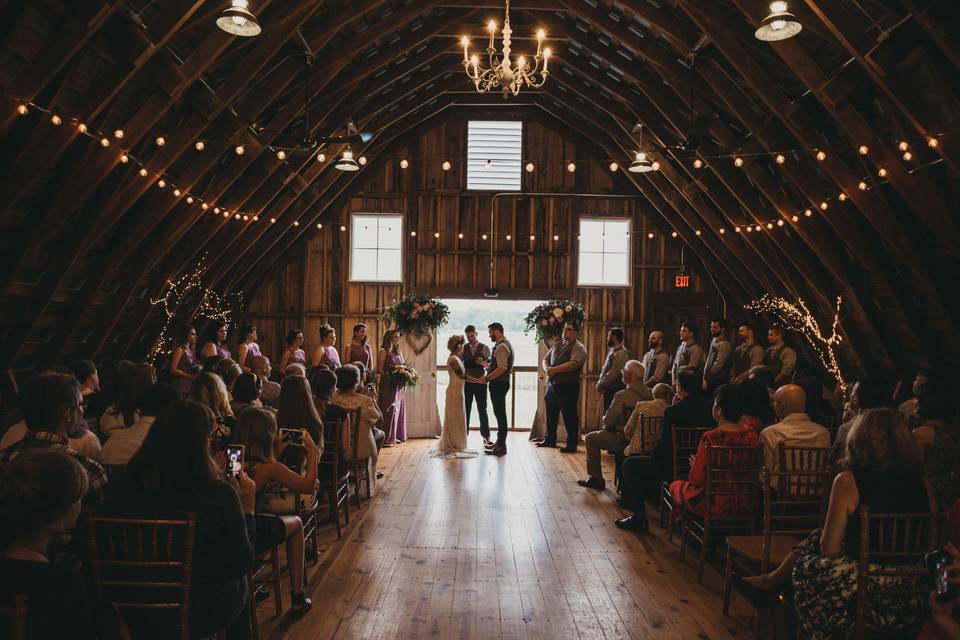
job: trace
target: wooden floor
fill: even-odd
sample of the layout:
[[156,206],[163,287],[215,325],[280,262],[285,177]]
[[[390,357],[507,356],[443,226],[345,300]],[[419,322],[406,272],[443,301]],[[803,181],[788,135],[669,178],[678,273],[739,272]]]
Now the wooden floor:
[[[382,451],[380,467],[386,474],[373,499],[351,513],[351,524],[340,543],[326,545],[319,567],[310,571],[314,610],[296,622],[288,613],[279,619],[269,619],[273,607],[261,602],[261,637],[300,639],[329,638],[584,638],[664,638],[711,639],[748,637],[745,605],[734,600],[734,618],[723,618],[720,609],[721,581],[715,570],[707,569],[704,586],[697,585],[693,569],[680,563],[678,545],[667,542],[663,531],[654,526],[651,535],[640,536],[617,529],[611,520],[627,514],[616,506],[614,493],[582,489],[574,481],[585,476],[584,454],[567,455],[530,446],[526,433],[511,433],[507,457],[482,456],[478,459],[444,460],[428,457],[436,440],[414,440]],[[604,455],[605,472],[610,483],[613,457]],[[480,436],[471,433],[470,446],[481,449]]]

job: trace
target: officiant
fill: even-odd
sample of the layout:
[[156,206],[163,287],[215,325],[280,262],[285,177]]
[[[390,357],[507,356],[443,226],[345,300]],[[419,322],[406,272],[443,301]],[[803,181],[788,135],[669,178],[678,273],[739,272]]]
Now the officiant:
[[[475,326],[469,324],[464,330],[467,341],[464,347],[462,358],[467,377],[482,378],[485,372],[485,367],[491,356],[490,348],[478,340],[477,332]],[[464,392],[466,423],[469,428],[471,411],[475,399],[479,416],[481,435],[485,443],[490,443],[490,430],[487,409],[487,386],[483,384],[466,382]]]

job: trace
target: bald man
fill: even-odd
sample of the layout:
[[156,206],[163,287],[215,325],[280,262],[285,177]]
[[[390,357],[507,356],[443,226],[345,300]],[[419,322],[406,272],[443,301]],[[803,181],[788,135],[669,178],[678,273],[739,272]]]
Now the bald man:
[[774,396],[774,409],[780,421],[767,427],[761,432],[760,437],[764,450],[764,466],[769,470],[775,472],[780,471],[778,448],[781,443],[789,447],[830,447],[829,431],[821,425],[811,421],[805,410],[806,398],[804,390],[798,385],[789,384],[779,387]]
[[629,442],[624,433],[624,427],[633,409],[638,402],[653,399],[651,388],[644,386],[645,372],[643,365],[638,360],[628,360],[621,372],[621,378],[625,388],[615,394],[612,402],[603,417],[603,429],[586,434],[585,438],[588,479],[576,481],[582,486],[601,490],[605,488],[600,459],[601,450],[619,450],[625,448]]
[[263,403],[269,406],[274,406],[279,399],[280,391],[280,385],[268,379],[272,371],[272,366],[269,359],[265,356],[259,355],[250,359],[252,372],[260,378],[263,384],[260,398]]
[[667,378],[670,362],[670,357],[665,351],[663,347],[663,341],[664,335],[662,331],[657,330],[652,332],[649,337],[648,342],[649,349],[644,355],[641,363],[644,368],[645,374],[644,385],[651,389],[657,384],[665,382],[669,382]]

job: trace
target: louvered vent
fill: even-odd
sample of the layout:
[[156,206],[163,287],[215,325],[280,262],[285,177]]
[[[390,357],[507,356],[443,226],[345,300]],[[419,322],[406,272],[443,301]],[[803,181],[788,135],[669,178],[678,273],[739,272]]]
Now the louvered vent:
[[467,188],[471,190],[502,191],[519,191],[521,187],[522,137],[523,126],[521,121],[469,121],[468,126]]

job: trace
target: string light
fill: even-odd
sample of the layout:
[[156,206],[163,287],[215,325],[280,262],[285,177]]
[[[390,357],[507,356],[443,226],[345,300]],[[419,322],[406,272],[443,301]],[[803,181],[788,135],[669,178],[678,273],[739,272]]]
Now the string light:
[[59,126],[62,122],[62,120],[60,116],[54,113],[51,117],[51,123],[55,126]]
[[554,235],[553,238],[554,241],[559,241],[559,237],[558,235]]
[[573,162],[569,162],[567,166],[567,168],[568,172],[573,173],[576,171],[576,164]]
[[440,234],[439,232],[435,232],[434,235],[435,238],[439,240]]
[[739,168],[743,166],[744,162],[742,158],[738,157],[737,156],[734,160],[734,165]]
[[196,151],[203,151],[205,148],[205,143],[201,140],[200,140],[196,142],[194,146]]
[[913,157],[912,153],[910,151],[905,151],[902,157],[904,161],[911,161]]
[[120,157],[120,162],[125,164],[129,162],[129,157],[126,153],[122,153]]
[[220,214],[221,210],[219,207],[214,207],[213,211],[215,215],[216,214]]
[[678,237],[678,233],[675,231],[674,230],[671,234],[671,235],[673,238],[677,238]]
[[186,199],[187,204],[193,204],[194,200],[195,199],[191,196],[188,196]]
[[202,210],[206,211],[209,207],[209,204],[205,202],[204,201],[201,205]]
[[611,172],[615,172],[619,169],[619,165],[615,162],[611,162],[609,166],[609,168]]
[[752,233],[753,229],[752,226],[748,225],[747,224],[746,229],[747,233]]
[[782,154],[777,154],[775,160],[778,165],[782,165],[785,163],[786,159],[784,155]]
[[772,230],[774,227],[773,223],[767,223],[766,227],[768,230]]
[[316,226],[317,229],[319,230],[323,228],[323,227],[322,223],[318,223]]
[[798,299],[796,303],[791,303],[782,298],[766,295],[745,305],[746,309],[753,312],[774,317],[780,325],[803,335],[811,345],[825,368],[837,381],[841,390],[846,390],[846,385],[835,354],[836,347],[843,341],[838,331],[842,298],[838,295],[829,337],[824,335],[816,319],[811,313],[802,299]]
[[78,131],[82,134],[87,132],[88,128],[86,124],[82,122],[78,122],[77,127]]
[[410,234],[411,237],[415,237],[417,236],[417,232],[415,231],[411,231]]
[[400,168],[402,169],[406,169],[409,167],[409,163],[407,159],[402,159],[400,162]]
[[807,217],[812,217],[813,213],[811,209],[810,210],[809,208],[804,211],[804,215]]
[[138,173],[142,177],[146,177],[148,174],[148,172],[146,168],[141,168]]
[[535,235],[533,235],[531,234],[529,238],[531,242],[534,241],[535,241]]
[[270,218],[270,224],[275,224],[277,220],[275,217]]
[[293,224],[294,227],[298,227],[300,224],[301,223],[297,220],[294,220],[292,224]]
[[123,139],[124,135],[124,131],[122,129],[118,129],[114,131],[114,137],[118,139]]
[[181,192],[180,189],[174,189],[172,193],[173,193],[174,197],[179,197],[181,196]]
[[109,147],[111,143],[110,142],[109,138],[105,137],[104,137],[100,139],[100,145],[105,148]]
[[693,161],[693,167],[696,169],[701,169],[704,165],[703,161],[698,158]]
[[319,152],[316,157],[317,161],[321,163],[325,162],[326,158],[325,154],[323,152]]
[[528,162],[525,167],[526,171],[529,173],[534,171],[535,167],[533,163],[532,162]]
[[901,141],[898,146],[899,150],[902,151],[907,151],[909,148],[909,144],[905,141]]
[[841,192],[838,196],[838,200],[842,202],[846,201],[847,197],[845,193]]
[[779,227],[783,227],[785,224],[784,220],[781,219],[777,221],[777,226]]
[[450,162],[445,160],[442,164],[442,168],[445,172],[450,170],[452,166]]
[[869,147],[865,145],[860,145],[858,149],[858,153],[861,155],[866,156],[869,152]]
[[24,103],[19,103],[16,109],[17,113],[21,116],[27,115],[29,111],[28,105]]
[[506,240],[509,241],[513,240],[512,239],[512,236],[509,234],[506,235]]
[[284,161],[286,158],[286,152],[283,150],[279,150],[276,155],[277,159],[280,161]]
[[661,166],[659,162],[657,161],[653,161],[651,165],[651,168],[655,171],[659,171]]
[[826,154],[824,151],[820,150],[816,152],[816,159],[819,161],[824,161],[826,158]]
[[862,191],[866,191],[868,187],[868,184],[864,181],[860,181],[858,184],[858,189]]
[[242,220],[245,221],[249,221],[250,217],[247,213],[242,216]]
[[881,167],[878,171],[878,176],[882,178],[886,177],[887,175],[887,171],[885,168]]
[[161,179],[157,181],[157,186],[162,189],[165,188],[166,184],[165,180]]
[[721,235],[724,235],[726,232],[725,228],[721,227],[718,231]]
[[939,143],[938,139],[934,137],[929,137],[927,141],[928,146],[931,148],[937,148]]
[[236,155],[241,156],[245,153],[245,149],[243,145],[237,145],[234,150]]
[[359,165],[364,166],[367,164],[367,158],[364,156],[359,156],[358,161]]
[[458,233],[458,239],[464,239],[464,234],[462,233]]
[[158,136],[155,141],[157,146],[161,147],[165,145],[166,141],[164,137],[162,136]]
[[486,234],[482,234],[481,238],[485,241],[488,239],[488,235]]

